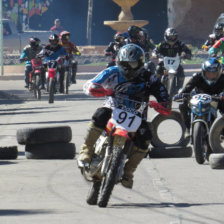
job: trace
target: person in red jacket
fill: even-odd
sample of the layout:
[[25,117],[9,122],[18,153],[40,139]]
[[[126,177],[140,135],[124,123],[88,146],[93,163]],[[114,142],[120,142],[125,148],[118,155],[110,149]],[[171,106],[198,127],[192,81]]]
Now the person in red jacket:
[[59,35],[63,30],[64,32],[63,26],[62,28],[60,19],[56,18],[58,19],[55,19],[54,24],[56,24],[52,27],[51,27],[50,31],[51,31],[56,34]]
[[78,62],[73,59],[73,55],[81,55],[80,51],[78,49],[75,44],[70,41],[70,32],[66,31],[64,31],[60,33],[59,37],[60,39],[60,43],[65,49],[70,58],[72,65],[72,78],[71,76],[72,83],[76,83],[76,78],[77,68]]

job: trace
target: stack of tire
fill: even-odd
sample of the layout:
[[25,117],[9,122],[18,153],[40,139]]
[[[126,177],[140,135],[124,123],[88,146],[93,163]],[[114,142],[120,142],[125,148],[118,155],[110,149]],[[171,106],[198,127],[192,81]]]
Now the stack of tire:
[[17,159],[18,155],[18,151],[17,146],[10,146],[6,147],[0,147],[0,160],[12,160]]
[[[158,113],[154,116],[149,126],[151,130],[152,135],[152,139],[151,144],[152,146],[149,152],[149,157],[152,158],[174,158],[191,157],[193,152],[191,147],[186,145],[190,144],[189,143],[190,139],[185,139],[184,134],[186,128],[180,113],[176,111],[172,111],[169,115],[165,116]],[[169,119],[177,122],[181,128],[182,134],[180,138],[176,143],[172,144],[170,144],[163,142],[158,134],[158,129],[162,122],[169,120]]]
[[17,129],[17,142],[20,144],[25,145],[25,155],[27,159],[74,159],[75,155],[75,144],[70,142],[72,138],[72,129],[68,126],[46,126],[48,127],[30,128]]
[[212,169],[224,169],[224,118],[222,117],[218,117],[213,123],[211,127],[209,137],[209,141],[211,148],[213,152],[209,157],[209,163]]

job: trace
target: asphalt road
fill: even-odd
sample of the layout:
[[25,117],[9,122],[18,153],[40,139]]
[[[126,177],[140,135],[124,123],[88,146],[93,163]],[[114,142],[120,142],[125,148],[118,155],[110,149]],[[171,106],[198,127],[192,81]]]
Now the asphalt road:
[[[82,143],[88,123],[95,109],[101,105],[103,100],[86,96],[82,92],[82,84],[93,75],[81,73],[78,77],[78,83],[72,86],[68,96],[57,95],[53,105],[47,102],[48,95],[44,95],[41,101],[34,100],[32,94],[23,89],[24,84],[22,80],[0,81],[0,131],[1,146],[18,145],[19,153],[18,160],[0,161],[1,170],[0,175],[1,182],[0,187],[0,224],[33,224],[37,223],[48,224],[72,224],[76,223],[83,224],[101,223],[110,224],[118,222],[122,224],[140,223],[161,224],[224,224],[224,196],[223,189],[224,183],[223,170],[212,170],[208,163],[201,165],[197,164],[194,157],[189,158],[151,159],[145,158],[135,173],[134,186],[132,190],[128,190],[119,185],[115,187],[107,208],[102,208],[87,205],[85,201],[89,186],[82,177],[76,165],[76,160],[26,160],[24,153],[24,146],[16,144],[16,132],[18,128],[60,125],[71,125],[73,135],[72,141],[76,146],[78,152]],[[164,135],[168,134],[170,140],[174,139],[178,133],[178,129],[172,131],[173,125],[169,123],[164,131]],[[149,120],[154,113],[151,109],[149,113]]]

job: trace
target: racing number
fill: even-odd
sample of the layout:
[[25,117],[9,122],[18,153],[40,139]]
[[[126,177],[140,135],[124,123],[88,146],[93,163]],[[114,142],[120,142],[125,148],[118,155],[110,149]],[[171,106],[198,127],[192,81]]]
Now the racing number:
[[175,61],[176,60],[173,60],[169,59],[168,61],[168,65],[169,64],[173,65]]
[[[123,112],[120,113],[118,117],[120,119],[115,121],[119,124],[120,124],[124,123],[127,118],[127,114],[127,113],[123,111]],[[128,117],[128,118],[130,121],[128,125],[128,127],[132,127],[131,126],[135,118],[135,116],[132,116]]]

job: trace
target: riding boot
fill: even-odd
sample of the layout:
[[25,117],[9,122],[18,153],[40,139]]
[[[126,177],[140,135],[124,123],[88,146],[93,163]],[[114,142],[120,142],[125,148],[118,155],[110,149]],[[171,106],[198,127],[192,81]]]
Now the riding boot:
[[148,151],[148,149],[144,150],[145,149],[141,149],[136,146],[134,146],[132,155],[129,157],[125,165],[121,183],[124,187],[129,188],[131,189],[133,186],[133,179],[134,175],[133,174],[135,171],[137,167],[145,156],[147,155]]
[[84,143],[81,147],[81,150],[79,154],[78,160],[85,164],[86,163],[90,163],[92,158],[92,156],[94,152],[94,147],[93,147],[96,142],[96,141],[99,137],[103,131],[104,129],[96,127],[93,123],[94,122],[90,122],[89,127],[86,134]]

